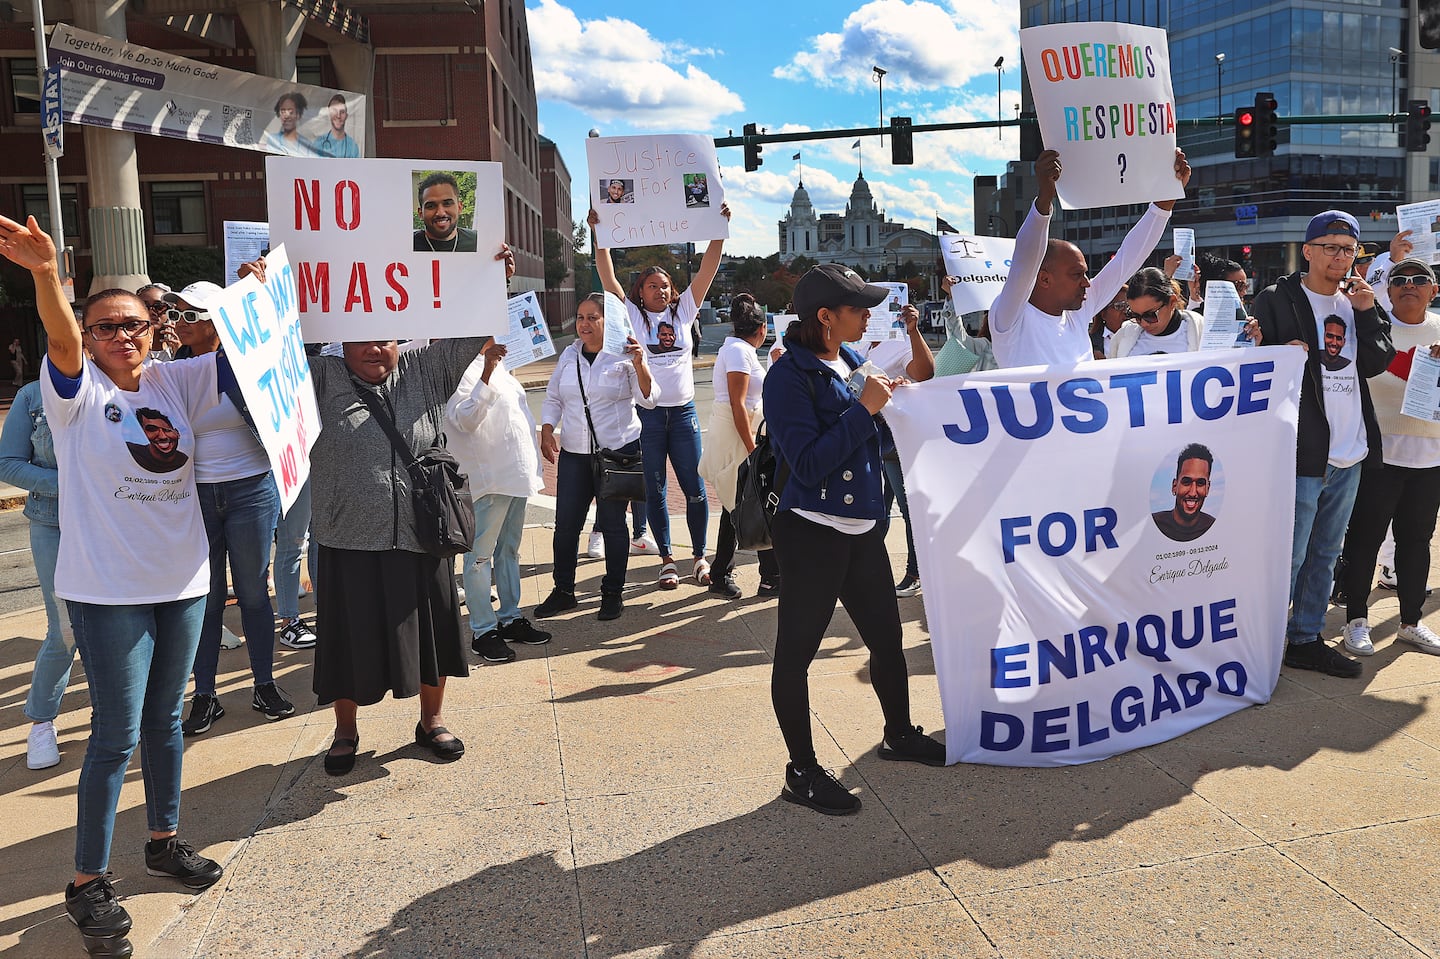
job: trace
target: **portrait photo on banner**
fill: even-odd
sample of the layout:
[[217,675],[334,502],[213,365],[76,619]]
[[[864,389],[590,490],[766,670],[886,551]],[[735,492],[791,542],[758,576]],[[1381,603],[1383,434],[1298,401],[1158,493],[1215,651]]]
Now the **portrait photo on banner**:
[[418,204],[412,218],[413,252],[478,253],[476,230],[472,229],[475,202],[476,176],[473,171],[415,170],[410,174]]

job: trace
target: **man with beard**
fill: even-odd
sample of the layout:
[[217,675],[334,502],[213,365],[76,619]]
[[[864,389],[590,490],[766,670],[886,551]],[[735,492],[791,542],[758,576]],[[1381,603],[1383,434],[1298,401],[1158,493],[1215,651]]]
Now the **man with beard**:
[[415,252],[478,252],[477,232],[459,227],[463,206],[456,179],[449,174],[436,172],[426,176],[418,188],[419,212],[424,228],[413,233],[413,248]]
[[1338,371],[1344,369],[1351,361],[1342,355],[1346,337],[1346,323],[1337,315],[1327,316],[1324,322],[1324,352],[1320,357],[1321,365],[1328,371]]
[[1173,509],[1151,514],[1152,521],[1167,538],[1177,542],[1191,542],[1206,533],[1215,522],[1215,517],[1203,512],[1203,505],[1208,495],[1213,458],[1209,448],[1200,444],[1190,444],[1182,450],[1177,459],[1177,470],[1170,489],[1176,498]]
[[134,413],[147,438],[149,444],[126,443],[133,458],[142,469],[152,473],[167,473],[179,469],[187,462],[188,456],[178,449],[179,433],[168,416],[153,408],[140,407]]

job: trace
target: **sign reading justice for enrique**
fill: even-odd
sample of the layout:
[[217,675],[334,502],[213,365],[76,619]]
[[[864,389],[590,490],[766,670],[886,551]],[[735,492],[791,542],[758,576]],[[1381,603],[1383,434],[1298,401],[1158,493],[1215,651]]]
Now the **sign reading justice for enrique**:
[[509,329],[504,261],[494,259],[504,240],[505,219],[500,163],[451,160],[271,158],[267,158],[266,175],[271,243],[286,246],[294,268],[306,338],[309,342],[498,335]]
[[1078,209],[1181,198],[1184,192],[1174,174],[1175,112],[1166,35],[1162,29],[1110,22],[1078,22],[1024,28],[1019,34],[1044,145],[1059,152],[1064,169],[1058,184],[1059,198],[1066,207]]
[[720,214],[725,195],[713,140],[702,135],[665,135],[586,139],[590,196],[601,221],[596,228],[597,245],[604,248],[625,248],[729,238],[729,222]]

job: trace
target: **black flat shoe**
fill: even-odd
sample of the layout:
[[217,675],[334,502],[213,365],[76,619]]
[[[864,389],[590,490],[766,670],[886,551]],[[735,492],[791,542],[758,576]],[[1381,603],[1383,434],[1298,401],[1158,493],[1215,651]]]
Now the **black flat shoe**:
[[[339,776],[347,774],[353,769],[358,751],[359,734],[352,738],[335,738],[330,749],[324,756],[324,768],[327,773],[333,776]],[[334,748],[349,746],[350,751],[346,753],[333,753]]]
[[435,727],[427,733],[418,721],[415,732],[415,739],[417,744],[428,747],[436,757],[444,761],[454,761],[464,756],[465,748],[463,743],[458,737],[441,741],[436,739],[437,736],[450,734],[449,730],[442,726]]

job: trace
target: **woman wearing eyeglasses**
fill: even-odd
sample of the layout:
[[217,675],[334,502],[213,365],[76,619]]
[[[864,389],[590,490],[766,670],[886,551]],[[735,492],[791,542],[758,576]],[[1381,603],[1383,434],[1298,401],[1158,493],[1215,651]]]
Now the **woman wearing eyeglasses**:
[[1152,267],[1142,269],[1131,278],[1123,291],[1128,318],[1111,339],[1107,354],[1109,358],[1198,351],[1203,327],[1201,316],[1180,307],[1185,301],[1179,286],[1161,270]]
[[234,379],[227,362],[212,356],[168,363],[148,363],[153,328],[142,300],[128,291],[106,290],[87,299],[82,330],[62,292],[54,243],[31,216],[25,226],[0,216],[0,254],[33,275],[38,310],[48,338],[47,356],[40,372],[45,413],[54,437],[59,479],[59,525],[84,534],[60,539],[54,593],[65,601],[90,690],[91,733],[78,785],[75,878],[66,890],[66,909],[92,949],[128,956],[130,919],[106,877],[116,810],[130,757],[140,743],[149,838],[143,851],[148,874],[174,877],[193,890],[206,889],[222,876],[222,868],[178,838],[182,756],[181,714],[187,675],[194,658],[209,585],[208,552],[196,491],[194,422],[216,406],[223,382]]
[[[273,680],[274,610],[267,584],[271,545],[280,511],[280,499],[267,454],[260,441],[238,383],[223,394],[218,404],[194,422],[196,453],[195,480],[209,550],[210,584],[193,672],[196,692],[182,730],[187,737],[201,735],[226,713],[217,696],[216,681],[227,593],[226,564],[238,603],[254,687],[250,706],[272,721],[294,714],[294,707]],[[221,340],[206,305],[224,291],[217,284],[202,281],[165,295],[184,356],[197,357],[217,352]]]
[[167,319],[172,304],[166,300],[166,294],[173,292],[165,284],[151,283],[137,289],[136,294],[145,305],[149,316],[154,326],[152,337],[152,359],[167,360],[175,358],[175,352],[181,345],[174,329],[174,324]]

